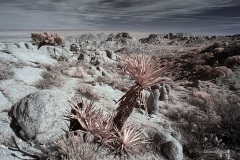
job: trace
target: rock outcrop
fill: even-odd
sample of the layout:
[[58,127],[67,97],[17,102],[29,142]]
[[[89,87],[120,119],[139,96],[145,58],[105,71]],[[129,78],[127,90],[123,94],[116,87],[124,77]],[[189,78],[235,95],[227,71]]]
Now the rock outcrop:
[[64,117],[69,110],[70,109],[68,101],[73,95],[72,93],[68,93],[60,90],[44,90],[31,94],[25,97],[13,106],[10,112],[12,119],[11,125],[13,130],[23,139],[29,141],[35,141],[41,144],[45,144],[56,141],[60,136],[65,134],[65,131],[69,129],[65,120],[64,122]]

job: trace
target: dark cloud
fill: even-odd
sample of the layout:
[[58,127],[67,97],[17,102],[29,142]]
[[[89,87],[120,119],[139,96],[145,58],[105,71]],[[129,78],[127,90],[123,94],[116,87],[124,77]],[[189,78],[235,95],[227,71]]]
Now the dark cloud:
[[39,1],[25,0],[13,0],[9,1],[3,0],[0,3],[0,22],[4,23],[0,28],[8,27],[18,26],[28,28],[49,27],[53,29],[55,28],[70,29],[93,28],[98,29],[121,30],[119,29],[133,30],[156,31],[160,32],[167,31],[180,32],[184,31],[207,32],[217,31],[223,33],[222,31],[231,32],[236,32],[240,25],[238,21],[240,16],[240,1],[238,0],[186,0],[147,0],[81,0],[68,0],[67,2],[63,0],[43,0]]

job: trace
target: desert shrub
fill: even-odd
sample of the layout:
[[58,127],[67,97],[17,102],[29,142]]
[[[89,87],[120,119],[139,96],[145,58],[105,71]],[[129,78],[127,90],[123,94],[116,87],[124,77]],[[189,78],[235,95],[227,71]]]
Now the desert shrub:
[[207,65],[196,65],[194,69],[196,70],[196,77],[205,77],[205,79],[221,77],[225,77],[231,74],[232,72],[232,70],[224,66],[216,67],[212,68],[211,66]]
[[231,74],[232,72],[232,70],[227,68],[228,67],[222,66],[218,67],[213,68],[212,72],[210,77],[216,78],[217,77],[225,77]]
[[87,70],[87,74],[88,74],[92,76],[96,75],[97,74],[97,70],[95,69],[89,69]]
[[207,103],[206,99],[205,99],[198,97],[194,96],[196,97],[192,97],[187,100],[190,105],[191,103],[191,105],[196,107],[200,109],[202,111],[206,112],[207,107],[206,103],[207,105]]
[[212,67],[208,65],[197,65],[196,67],[195,65],[196,75],[199,77],[209,77],[211,75]]
[[215,133],[222,139],[224,143],[230,147],[238,145],[239,147],[240,143],[240,109],[239,111],[240,106],[239,97],[237,96],[227,96],[225,97],[219,94],[217,94],[213,96],[211,100],[209,100],[209,104],[210,110],[208,115],[217,115],[213,118],[217,118],[220,119],[217,124],[219,126],[215,128],[213,126],[213,132],[217,132]]
[[236,56],[229,57],[225,60],[224,65],[227,67],[231,67],[235,65],[240,65],[240,55],[236,55]]
[[77,91],[78,92],[88,99],[93,100],[99,100],[100,98],[98,94],[94,92],[93,88],[92,86],[87,84],[81,83],[81,85],[80,83],[76,89]]
[[49,33],[45,32],[43,33],[31,33],[31,37],[34,43],[38,45],[38,49],[39,48],[44,45],[60,46],[62,46],[64,44],[64,40],[62,36],[57,33]]
[[240,145],[240,112],[239,108],[240,106],[239,97],[235,96],[228,96],[223,93],[215,93],[209,97],[203,97],[205,98],[203,102],[196,102],[203,105],[205,107],[199,108],[202,110],[197,109],[189,110],[186,112],[171,113],[169,116],[181,121],[177,125],[180,130],[183,137],[184,147],[184,151],[186,155],[193,159],[203,158],[205,156],[209,156],[208,152],[212,152],[218,156],[229,155],[227,149],[234,149]]
[[78,67],[74,67],[70,68],[67,72],[67,76],[68,75],[72,77],[82,78],[86,79],[88,76],[85,72],[83,68],[84,67],[79,66]]
[[202,91],[194,91],[193,94],[195,97],[200,97],[198,98],[206,99],[210,97],[210,94],[206,92]]
[[56,145],[58,149],[58,157],[63,160],[98,160],[103,158],[103,155],[100,155],[100,152],[97,152],[98,148],[99,147],[95,144],[91,144],[87,142],[84,142],[81,135],[77,134],[69,133],[68,135],[58,140],[57,145]]
[[222,44],[219,42],[215,42],[215,43],[209,46],[201,51],[203,53],[207,52],[211,52],[216,48],[220,47]]
[[11,78],[13,76],[14,72],[12,70],[12,66],[8,63],[6,63],[2,61],[0,61],[0,80],[7,79]]
[[97,82],[107,84],[111,86],[113,85],[113,81],[112,77],[100,76],[98,76],[96,80]]
[[61,74],[61,66],[54,66],[56,67],[50,66],[46,66],[47,71],[44,71],[41,76],[43,77],[43,80],[40,80],[36,86],[37,88],[44,89],[50,89],[50,88],[55,86],[56,87],[60,87],[62,84],[61,85],[62,79],[60,78]]
[[105,77],[107,76],[98,76],[96,80],[97,82],[107,84],[111,86],[115,89],[118,89],[122,91],[127,91],[130,86],[132,85],[129,79],[121,77],[122,76]]
[[164,115],[167,117],[172,121],[180,121],[178,122],[182,121],[184,116],[183,115],[188,113],[185,113],[186,111],[185,112],[183,108],[173,108],[175,109],[171,109]]
[[65,55],[61,54],[63,55],[57,55],[55,52],[50,54],[51,58],[52,58],[58,61],[68,61],[68,59]]

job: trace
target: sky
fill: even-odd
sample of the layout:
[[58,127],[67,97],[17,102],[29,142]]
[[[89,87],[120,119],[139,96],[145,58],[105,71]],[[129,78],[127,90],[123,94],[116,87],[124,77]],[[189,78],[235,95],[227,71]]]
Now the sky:
[[127,31],[150,32],[155,33],[186,32],[209,35],[227,35],[240,33],[240,0],[0,0],[0,30],[84,30],[89,31],[93,30],[106,31]]

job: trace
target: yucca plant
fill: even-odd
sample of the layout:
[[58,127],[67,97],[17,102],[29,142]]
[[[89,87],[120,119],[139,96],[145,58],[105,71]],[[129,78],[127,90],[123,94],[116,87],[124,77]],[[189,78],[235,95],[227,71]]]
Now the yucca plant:
[[159,64],[156,61],[151,55],[146,55],[143,54],[139,55],[135,55],[130,57],[123,60],[124,62],[125,68],[127,72],[135,81],[135,85],[131,87],[129,91],[119,99],[119,106],[117,109],[117,113],[115,117],[114,118],[114,125],[120,130],[125,122],[133,111],[136,102],[140,97],[141,103],[142,103],[146,105],[142,91],[152,86],[157,84],[162,81],[162,76],[163,74],[166,70],[166,68],[160,68]]

